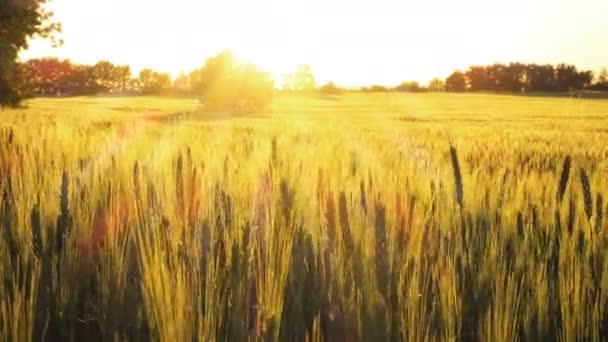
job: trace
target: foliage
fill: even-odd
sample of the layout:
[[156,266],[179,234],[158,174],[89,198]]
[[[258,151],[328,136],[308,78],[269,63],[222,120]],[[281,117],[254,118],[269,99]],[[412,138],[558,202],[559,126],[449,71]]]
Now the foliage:
[[429,91],[434,92],[441,92],[446,90],[446,84],[442,79],[438,78],[434,78],[429,82],[428,87],[427,87]]
[[160,94],[168,91],[172,84],[171,78],[170,74],[166,73],[157,72],[151,69],[144,69],[140,71],[137,79],[135,81],[137,87],[141,92],[141,93],[146,95],[155,94]]
[[[472,91],[519,92],[523,91],[532,92],[549,92],[553,91],[564,92],[574,90],[581,90],[591,85],[593,78],[593,73],[590,71],[578,71],[574,65],[558,64],[558,66],[515,63],[506,64],[495,63],[495,64],[484,66],[470,66],[464,75],[467,89]],[[453,84],[451,85],[462,92],[462,81],[459,74],[455,73],[451,75],[457,79],[446,80],[446,83],[453,83],[458,82],[457,87]]]
[[448,91],[461,92],[465,90],[466,90],[466,84],[467,80],[465,76],[465,74],[460,71],[454,71],[446,80],[446,87]]
[[400,92],[423,92],[427,90],[427,89],[421,86],[420,85],[417,81],[411,81],[407,82],[403,82],[399,85],[392,90],[394,90]]
[[17,62],[18,52],[28,47],[28,39],[35,36],[46,37],[52,37],[52,34],[60,30],[60,25],[56,23],[51,22],[52,13],[46,10],[44,6],[46,0],[0,0],[0,107],[17,105],[25,95],[22,85],[23,81],[21,71]]
[[121,92],[128,89],[131,81],[131,71],[129,66],[118,66],[106,61],[101,61],[93,65],[82,65],[73,63],[68,60],[60,60],[56,58],[41,58],[39,59],[31,59],[22,64],[26,88],[31,95],[44,96],[71,95],[88,95],[112,92]]

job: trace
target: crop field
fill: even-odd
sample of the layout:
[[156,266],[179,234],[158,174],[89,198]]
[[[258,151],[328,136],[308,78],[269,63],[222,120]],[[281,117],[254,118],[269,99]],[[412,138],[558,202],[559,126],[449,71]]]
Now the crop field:
[[88,97],[30,100],[25,108],[0,111],[0,333],[2,340],[103,341],[139,340],[184,341],[434,341],[438,340],[495,341],[597,341],[608,335],[608,100],[460,94],[407,94],[377,93],[327,97],[277,96],[267,111],[253,116],[203,112],[196,100],[156,97]]

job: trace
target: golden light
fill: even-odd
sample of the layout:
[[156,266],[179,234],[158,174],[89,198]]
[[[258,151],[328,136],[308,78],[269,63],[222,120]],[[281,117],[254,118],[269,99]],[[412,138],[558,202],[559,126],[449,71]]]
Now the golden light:
[[478,0],[450,1],[370,1],[229,1],[213,2],[178,0],[170,2],[135,0],[82,1],[78,0],[52,0],[50,6],[64,27],[65,46],[52,50],[48,42],[33,42],[30,50],[22,54],[22,58],[52,55],[85,63],[92,63],[101,59],[130,64],[135,72],[145,67],[171,72],[174,76],[202,65],[206,58],[228,48],[244,59],[248,59],[277,75],[293,71],[300,64],[310,64],[320,83],[332,80],[344,85],[359,85],[375,83],[395,84],[405,80],[427,81],[436,76],[444,77],[456,68],[463,68],[471,64],[515,61],[549,63],[565,62],[595,70],[608,60],[608,49],[597,47],[608,46],[608,22],[603,17],[608,11],[608,0],[585,0],[575,3],[563,0],[515,0],[510,2]]

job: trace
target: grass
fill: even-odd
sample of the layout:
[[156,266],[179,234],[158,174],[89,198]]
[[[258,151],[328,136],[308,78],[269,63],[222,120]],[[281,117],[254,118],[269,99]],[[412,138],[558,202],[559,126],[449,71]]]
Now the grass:
[[211,115],[196,112],[196,100],[160,98],[76,98],[31,100],[27,108],[0,112],[0,242],[0,335],[7,340],[329,340],[602,340],[608,329],[606,205],[608,186],[608,102],[601,100],[460,94],[350,94],[335,98],[277,97],[267,112],[248,117],[219,113]]

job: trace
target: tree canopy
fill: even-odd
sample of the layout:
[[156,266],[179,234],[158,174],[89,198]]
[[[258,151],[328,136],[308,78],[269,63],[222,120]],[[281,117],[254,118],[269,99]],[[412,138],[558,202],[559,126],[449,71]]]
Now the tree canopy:
[[0,0],[0,106],[16,106],[26,95],[23,89],[21,70],[17,62],[19,52],[28,47],[28,39],[36,36],[46,38],[52,38],[54,43],[61,43],[53,39],[53,33],[60,31],[60,25],[51,21],[52,13],[46,10],[45,6],[46,0]]

